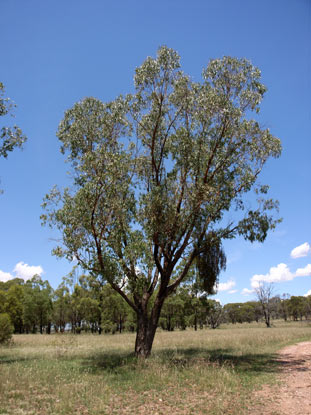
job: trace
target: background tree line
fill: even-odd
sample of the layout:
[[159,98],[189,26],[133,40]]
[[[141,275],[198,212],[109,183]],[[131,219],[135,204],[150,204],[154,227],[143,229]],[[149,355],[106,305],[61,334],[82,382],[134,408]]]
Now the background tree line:
[[[82,332],[101,333],[113,333],[127,331],[136,331],[136,317],[133,311],[125,301],[106,283],[87,275],[82,275],[76,282],[73,275],[64,278],[61,284],[54,291],[48,281],[44,281],[36,274],[31,280],[25,281],[17,278],[6,282],[0,282],[0,310],[2,325],[9,320],[15,333],[45,333],[70,331],[77,334]],[[162,309],[158,325],[164,330],[171,331],[178,329],[183,330],[190,327],[195,330],[209,327],[215,329],[222,323],[246,323],[265,321],[264,309],[259,299],[242,303],[228,303],[223,306],[198,290],[196,283],[190,280],[176,289],[175,293],[167,299]],[[283,295],[270,297],[266,306],[268,306],[271,320],[275,319],[294,320],[311,319],[311,297]]]

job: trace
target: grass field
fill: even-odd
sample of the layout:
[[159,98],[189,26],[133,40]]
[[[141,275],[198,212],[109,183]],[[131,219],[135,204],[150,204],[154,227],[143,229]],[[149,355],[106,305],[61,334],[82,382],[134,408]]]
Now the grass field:
[[260,388],[262,383],[274,383],[278,367],[275,361],[275,352],[283,346],[300,341],[311,340],[311,324],[306,322],[288,323],[277,322],[273,328],[267,329],[259,324],[228,325],[216,330],[161,332],[157,333],[151,358],[146,361],[136,361],[132,354],[135,338],[134,334],[108,335],[73,335],[69,334],[37,335],[15,335],[13,345],[0,347],[0,414],[69,414],[159,414],[219,414],[247,414],[253,391]]

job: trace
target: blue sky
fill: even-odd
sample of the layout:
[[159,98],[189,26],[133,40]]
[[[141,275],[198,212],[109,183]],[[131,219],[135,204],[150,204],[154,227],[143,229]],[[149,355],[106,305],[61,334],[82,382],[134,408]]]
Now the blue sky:
[[[228,262],[226,271],[221,274],[217,298],[224,303],[250,300],[255,296],[250,292],[258,280],[274,281],[276,294],[305,295],[311,288],[311,223],[310,161],[311,151],[310,137],[311,55],[311,0],[194,0],[190,2],[182,0],[84,1],[1,0],[0,5],[1,23],[0,27],[1,45],[0,81],[6,86],[6,95],[16,102],[15,121],[29,137],[23,151],[15,150],[6,160],[0,159],[1,188],[5,191],[0,197],[0,281],[15,276],[28,277],[38,272],[56,288],[71,268],[71,263],[51,257],[51,251],[58,236],[55,231],[40,226],[41,200],[54,184],[65,185],[68,181],[64,160],[55,133],[65,111],[83,97],[92,96],[108,101],[120,94],[133,91],[133,72],[149,55],[154,56],[158,47],[164,44],[177,50],[181,56],[182,69],[198,81],[209,59],[228,55],[246,58],[261,69],[263,81],[268,88],[260,116],[261,122],[282,140],[283,152],[280,159],[268,162],[259,181],[270,184],[270,196],[280,200],[280,211],[283,221],[263,244],[252,244],[239,239],[225,243]],[[1,124],[8,120],[0,119]]]

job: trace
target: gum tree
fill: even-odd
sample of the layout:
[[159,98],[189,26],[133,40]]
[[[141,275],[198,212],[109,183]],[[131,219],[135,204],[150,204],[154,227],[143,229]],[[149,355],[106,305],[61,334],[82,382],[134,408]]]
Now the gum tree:
[[[57,132],[63,154],[67,152],[73,179],[73,187],[60,190],[56,187],[45,197],[43,222],[58,228],[62,236],[62,243],[54,249],[54,254],[69,259],[76,258],[79,264],[94,277],[106,281],[129,305],[137,315],[136,356],[147,357],[150,353],[161,310],[165,300],[185,279],[192,264],[197,263],[200,279],[206,292],[212,292],[217,285],[217,278],[225,263],[221,240],[240,236],[251,241],[264,241],[269,229],[274,228],[277,221],[272,216],[278,202],[264,198],[268,187],[255,184],[267,159],[280,156],[281,142],[250,117],[259,111],[259,106],[266,89],[260,81],[260,71],[247,60],[227,57],[210,61],[203,73],[202,82],[195,82],[181,71],[178,53],[171,49],[161,46],[155,58],[148,57],[135,73],[135,92],[106,104],[92,97],[83,99],[66,112]],[[258,200],[252,196],[254,208],[246,208],[246,194],[254,189]]]
[[267,328],[271,328],[271,316],[273,309],[273,299],[274,287],[272,283],[267,283],[261,282],[255,289],[255,294],[259,303],[260,303],[265,322]]

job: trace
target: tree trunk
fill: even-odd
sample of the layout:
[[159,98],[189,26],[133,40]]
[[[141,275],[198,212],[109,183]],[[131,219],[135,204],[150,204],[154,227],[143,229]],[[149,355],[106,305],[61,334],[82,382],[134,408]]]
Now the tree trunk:
[[167,328],[168,331],[172,331],[171,322],[171,316],[169,313],[168,317]]
[[148,300],[136,311],[137,319],[137,330],[135,346],[135,353],[136,357],[142,358],[146,358],[150,356],[151,351],[154,339],[160,316],[161,310],[166,296],[158,297],[156,300],[152,310],[149,315],[147,308]]
[[157,326],[157,322],[153,321],[154,320],[143,313],[137,313],[137,330],[135,346],[135,353],[136,357],[146,358],[150,355]]
[[268,329],[269,328],[271,327],[270,322],[270,315],[269,311],[264,311],[265,322]]

